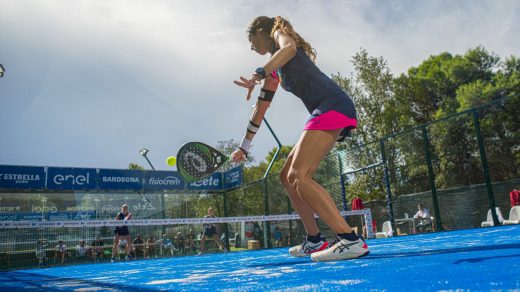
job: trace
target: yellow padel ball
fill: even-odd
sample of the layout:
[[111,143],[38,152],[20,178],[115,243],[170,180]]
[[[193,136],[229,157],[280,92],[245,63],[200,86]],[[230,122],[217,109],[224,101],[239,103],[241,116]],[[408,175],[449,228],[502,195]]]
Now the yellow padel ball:
[[172,156],[169,156],[166,160],[167,165],[171,166],[172,167],[176,165],[176,157]]

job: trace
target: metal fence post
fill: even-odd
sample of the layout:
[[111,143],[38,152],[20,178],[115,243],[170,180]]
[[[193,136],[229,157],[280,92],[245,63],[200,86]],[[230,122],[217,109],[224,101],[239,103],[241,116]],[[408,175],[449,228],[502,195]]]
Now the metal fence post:
[[[266,125],[276,141],[278,145],[278,148],[275,153],[263,177],[264,187],[264,212],[266,216],[270,215],[269,200],[268,188],[267,181],[267,177],[282,147],[281,143],[269,124],[266,118],[264,116],[263,120]],[[264,245],[271,249],[272,245],[271,238],[270,225],[268,221],[265,221],[264,232]]]
[[343,166],[341,157],[340,153],[337,153],[338,161],[339,165],[340,179],[341,188],[342,196],[343,210],[346,211],[348,210],[347,200],[346,197],[346,193],[345,180],[343,174]]
[[435,174],[433,168],[430,149],[430,144],[428,132],[426,126],[422,127],[423,140],[425,156],[427,164],[429,181],[431,189],[433,205],[434,209],[436,226],[437,230],[443,230],[442,226],[439,206],[435,181]]
[[396,230],[394,220],[392,197],[392,195],[391,188],[389,178],[388,168],[386,154],[385,143],[386,139],[382,139],[381,141],[380,139],[381,157],[384,168],[384,180],[386,188],[387,206],[387,207],[389,214],[389,220],[391,223],[393,230]]
[[[230,235],[229,232],[228,223],[225,223],[224,227],[224,231],[226,235],[224,244],[226,249],[229,251],[230,251],[229,239]],[[224,217],[229,217],[228,214],[228,208],[227,195],[227,191],[224,191],[223,196],[223,201],[224,207],[223,209],[224,213]]]
[[484,176],[488,194],[489,203],[493,219],[494,225],[495,226],[499,225],[499,222],[496,211],[496,205],[494,196],[492,186],[486,154],[483,139],[481,133],[480,123],[478,114],[476,109],[472,109],[472,114],[475,127],[478,145],[481,158],[482,165],[482,169]]
[[[270,215],[269,200],[268,187],[267,178],[265,177],[263,178],[264,194],[264,213],[266,216]],[[268,221],[264,221],[264,245],[268,248],[272,248],[271,236],[269,235],[271,234],[270,229],[270,222]]]

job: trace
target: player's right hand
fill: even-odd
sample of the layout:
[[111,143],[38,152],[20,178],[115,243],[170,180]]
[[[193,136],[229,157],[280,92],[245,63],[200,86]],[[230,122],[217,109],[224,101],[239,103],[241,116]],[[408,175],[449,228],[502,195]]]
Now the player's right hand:
[[241,162],[246,160],[247,157],[245,153],[240,149],[236,149],[231,155],[233,161],[237,163]]

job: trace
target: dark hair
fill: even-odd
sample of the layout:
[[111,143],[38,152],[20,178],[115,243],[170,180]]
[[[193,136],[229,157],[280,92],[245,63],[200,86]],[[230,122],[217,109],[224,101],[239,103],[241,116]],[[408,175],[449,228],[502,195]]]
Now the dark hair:
[[270,33],[273,27],[275,22],[275,18],[273,18],[265,16],[260,16],[256,18],[255,18],[251,24],[249,26],[247,30],[248,36],[250,37],[254,35],[258,29],[263,29],[263,31]]
[[263,16],[259,16],[252,21],[247,30],[248,36],[249,38],[255,34],[259,28],[260,29],[269,34],[270,37],[273,38],[275,32],[279,30],[291,36],[295,40],[297,47],[301,47],[313,62],[316,58],[317,53],[312,46],[301,37],[293,28],[289,21],[285,19],[280,16],[272,17]]

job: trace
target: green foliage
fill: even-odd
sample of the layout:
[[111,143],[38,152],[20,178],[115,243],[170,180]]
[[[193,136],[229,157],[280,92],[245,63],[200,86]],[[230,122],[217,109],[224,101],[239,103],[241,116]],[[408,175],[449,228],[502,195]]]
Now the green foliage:
[[202,193],[197,197],[193,199],[194,203],[195,217],[203,217],[207,214],[207,210],[212,207],[215,213],[215,216],[220,217],[224,217],[223,194],[217,193]]
[[[333,74],[333,79],[352,97],[358,110],[359,125],[353,140],[336,148],[337,150],[354,149],[355,155],[347,160],[351,169],[358,169],[371,164],[375,155],[380,155],[381,150],[371,146],[361,146],[394,133],[443,118],[490,102],[499,98],[510,97],[507,107],[495,108],[479,113],[482,128],[493,161],[501,178],[510,177],[515,172],[499,170],[498,165],[517,160],[519,144],[518,135],[518,97],[520,93],[520,60],[512,55],[503,61],[497,56],[481,47],[476,47],[461,55],[453,55],[447,52],[431,56],[419,65],[396,77],[392,76],[383,58],[372,57],[363,49],[353,57],[354,72],[345,77]],[[472,114],[468,113],[427,127],[426,131],[430,138],[429,150],[433,160],[437,187],[444,187],[481,181],[481,171]],[[392,188],[398,195],[429,189],[423,133],[421,129],[392,136],[385,140],[386,154]],[[374,178],[383,176],[381,170],[375,170],[373,176],[359,174],[349,185],[351,193],[379,194],[380,199],[384,196],[384,186],[372,184]],[[513,149],[504,154],[503,149]]]
[[136,163],[131,163],[128,165],[128,169],[131,170],[143,170],[146,169],[142,166]]
[[274,148],[269,152],[264,161],[257,165],[244,168],[244,175],[245,187],[228,193],[228,209],[231,216],[256,215],[265,213],[265,194],[267,191],[269,198],[269,204],[271,212],[275,212],[274,210],[278,207],[283,209],[282,213],[287,212],[286,196],[284,191],[279,182],[278,175],[281,170],[286,159],[293,148],[289,146],[282,146],[267,178],[261,181],[264,176],[269,164],[273,159],[276,152],[277,148]]
[[[382,133],[384,137],[395,130],[390,126],[395,122],[390,115],[393,107],[393,77],[388,66],[386,61],[381,57],[377,58],[369,56],[366,50],[363,49],[354,56],[352,62],[355,69],[355,73],[343,78],[340,74],[331,76],[353,99],[358,113],[358,128],[354,139],[349,146],[365,144],[378,138]],[[338,150],[345,149],[340,147]]]
[[[253,182],[260,179],[264,176],[267,169],[269,165],[273,159],[276,152],[278,148],[276,146],[268,153],[264,161],[256,166],[252,166],[244,169],[244,178],[245,182],[250,183],[248,182]],[[282,146],[274,163],[273,164],[269,174],[276,174],[280,173],[287,157],[292,149],[292,146]]]
[[[218,140],[218,144],[215,146],[215,150],[216,149],[225,155],[229,156],[230,155],[239,147],[240,144],[241,143],[233,139],[229,139],[231,140],[219,141]],[[227,161],[221,166],[220,171],[226,171],[237,166],[239,164],[232,162],[234,161]],[[248,155],[248,156],[245,163],[247,165],[251,165],[255,160],[254,156],[252,155]]]

